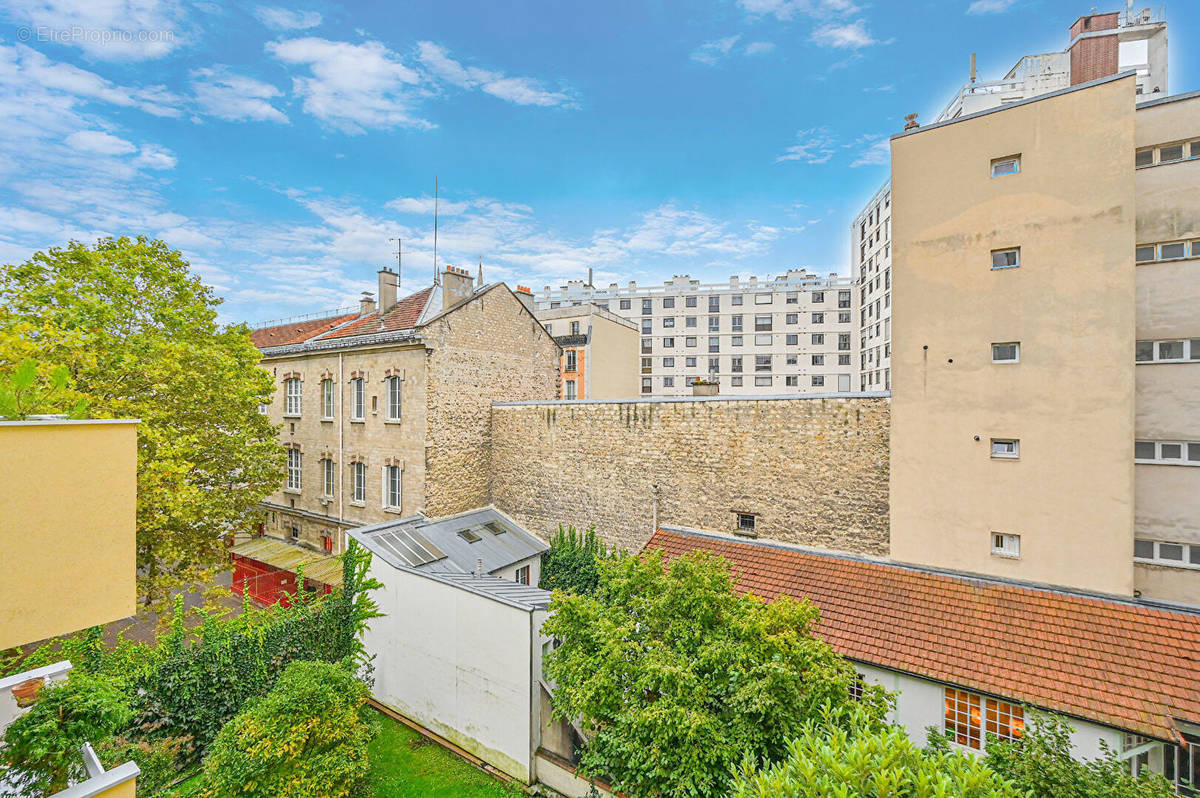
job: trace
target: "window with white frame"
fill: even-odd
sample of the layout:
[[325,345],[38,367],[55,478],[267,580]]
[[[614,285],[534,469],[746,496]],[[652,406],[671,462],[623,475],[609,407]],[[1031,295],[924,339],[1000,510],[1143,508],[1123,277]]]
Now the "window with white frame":
[[823,387],[825,383],[824,375],[811,375],[811,385],[815,387]]
[[652,393],[652,378],[646,377],[642,378],[641,387],[641,394],[648,394]]
[[993,438],[991,441],[991,457],[999,459],[1019,459],[1020,453],[1020,447],[1019,440],[1015,439],[997,439]]
[[811,334],[811,345],[824,345],[824,334]]
[[1135,249],[1135,262],[1139,264],[1160,261],[1171,261],[1192,258],[1200,258],[1200,239],[1186,241],[1177,241],[1154,243],[1148,243],[1137,245]]
[[514,577],[516,583],[524,585],[530,585],[530,566],[526,565],[516,570]]
[[397,376],[392,376],[385,380],[387,391],[387,411],[386,420],[391,421],[400,421],[402,416],[402,393],[403,381],[401,377]]
[[755,376],[755,387],[770,387],[773,383],[773,378],[770,376]]
[[300,379],[293,377],[285,380],[285,416],[300,416],[302,405],[302,383]]
[[327,419],[332,419],[335,414],[335,404],[334,381],[329,378],[322,380],[322,418]]
[[1193,544],[1138,538],[1134,545],[1134,557],[1136,561],[1183,568],[1200,568],[1200,544]]
[[1015,534],[994,532],[991,536],[992,540],[991,545],[991,553],[998,556],[1012,558],[1020,558],[1020,536]]
[[365,417],[365,381],[362,377],[351,379],[352,409],[351,419],[362,421]]
[[360,462],[356,462],[351,465],[352,477],[352,501],[365,502],[366,468],[364,463]]
[[944,729],[957,744],[978,750],[984,747],[988,734],[1002,740],[1013,741],[1021,739],[1024,733],[1023,708],[1018,705],[952,688],[945,688]]
[[1019,342],[1005,342],[991,344],[992,350],[992,363],[1014,363],[1019,362],[1020,348]]
[[573,372],[577,371],[577,351],[572,349],[566,351],[564,355],[565,359],[565,363],[564,370],[568,372]]
[[1177,339],[1173,340],[1145,341],[1137,341],[1135,357],[1137,363],[1153,363],[1160,362],[1167,363],[1200,362],[1200,339]]
[[580,335],[580,321],[571,321],[569,325],[569,335]]
[[756,346],[770,346],[773,341],[773,336],[770,334],[756,334],[754,337],[754,342]]
[[1021,156],[1019,154],[991,160],[991,177],[995,178],[1019,173],[1020,169]]
[[991,253],[991,269],[996,270],[1020,267],[1020,248],[1009,248],[1007,249],[993,250]]
[[300,450],[292,448],[287,450],[287,488],[290,490],[301,490],[302,484],[302,454]]
[[325,458],[322,460],[323,472],[323,494],[327,497],[332,497],[335,492],[335,464],[332,458]]
[[569,400],[573,400],[577,399],[577,382],[574,380],[567,380],[565,383],[565,399]]
[[758,305],[773,304],[773,293],[756,293],[754,296],[754,303]]
[[398,465],[384,466],[383,475],[383,489],[384,501],[383,506],[388,509],[400,510],[402,498],[402,470]]
[[1200,442],[1137,440],[1135,444],[1135,463],[1200,466]]
[[812,303],[824,303],[824,292],[820,291],[815,291],[811,293],[811,299]]

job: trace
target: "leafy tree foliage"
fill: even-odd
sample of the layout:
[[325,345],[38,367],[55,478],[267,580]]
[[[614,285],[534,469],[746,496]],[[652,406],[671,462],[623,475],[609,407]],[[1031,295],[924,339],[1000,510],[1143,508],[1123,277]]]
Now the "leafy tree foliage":
[[613,559],[619,554],[604,544],[596,533],[594,525],[582,533],[573,526],[565,528],[560,524],[558,530],[551,537],[549,550],[543,554],[539,586],[545,590],[561,589],[568,592],[589,594],[595,591],[598,584],[598,562]]
[[[796,736],[824,708],[836,718],[854,705],[848,690],[856,675],[851,666],[811,632],[819,616],[812,603],[781,597],[771,603],[735,592],[728,561],[702,552],[678,558],[666,568],[662,551],[599,563],[599,583],[593,596],[556,592],[543,630],[562,643],[547,659],[547,674],[555,683],[555,709],[557,716],[579,722],[589,740],[581,754],[582,770],[633,796],[707,796],[723,794],[735,766],[747,756],[759,760],[784,756],[786,740]],[[882,718],[889,700],[881,688],[868,686],[859,705],[869,718]]]
[[1036,796],[1055,796],[1059,798],[1170,798],[1176,794],[1168,782],[1159,775],[1146,773],[1137,779],[1131,775],[1128,761],[1119,760],[1115,752],[1106,750],[1100,758],[1082,762],[1071,757],[1070,724],[1063,717],[1034,712],[1022,740],[1014,742],[993,739],[988,742],[985,761],[988,766]]
[[64,683],[43,688],[32,708],[13,722],[4,732],[0,758],[6,778],[24,795],[52,794],[65,790],[72,782],[87,777],[80,749],[83,744],[103,740],[130,721],[132,713],[122,692],[107,681],[82,673],[75,673]]
[[20,374],[26,360],[37,360],[52,375],[66,369],[75,392],[87,402],[93,417],[136,417],[142,420],[139,430],[137,539],[139,587],[147,605],[162,610],[172,588],[200,580],[226,559],[222,535],[249,526],[258,515],[258,502],[280,484],[284,457],[274,428],[258,408],[276,389],[270,376],[258,366],[259,356],[243,326],[223,327],[215,321],[219,299],[190,272],[188,262],[162,242],[141,238],[103,238],[92,248],[79,242],[37,253],[25,263],[0,268],[0,374]]
[[788,744],[785,758],[761,768],[752,759],[744,762],[730,790],[731,798],[940,798],[1026,798],[1026,793],[985,765],[981,760],[945,750],[923,750],[912,743],[904,729],[882,723],[857,708],[851,715],[849,723],[840,723],[830,716],[806,724]]
[[251,703],[219,733],[205,764],[206,787],[203,795],[219,798],[242,796],[249,798],[350,798],[364,793],[369,769],[367,751],[373,730],[363,716],[368,693],[367,686],[344,667],[316,662],[296,662],[287,667],[270,693]]
[[35,360],[27,358],[18,364],[12,371],[0,374],[0,419],[20,420],[34,414],[65,413],[74,419],[86,416],[87,406],[86,400],[79,397],[69,388],[70,374],[66,366],[60,366],[47,373]]

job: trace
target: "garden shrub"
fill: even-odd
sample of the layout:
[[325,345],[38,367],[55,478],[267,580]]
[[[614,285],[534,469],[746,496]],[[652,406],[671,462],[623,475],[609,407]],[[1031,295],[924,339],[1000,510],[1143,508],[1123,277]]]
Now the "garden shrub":
[[574,593],[587,594],[594,592],[598,584],[598,565],[599,561],[615,559],[619,554],[615,548],[610,548],[604,544],[592,526],[582,533],[573,526],[565,528],[560,524],[557,531],[551,536],[550,547],[542,556],[539,586],[545,590],[559,589]]

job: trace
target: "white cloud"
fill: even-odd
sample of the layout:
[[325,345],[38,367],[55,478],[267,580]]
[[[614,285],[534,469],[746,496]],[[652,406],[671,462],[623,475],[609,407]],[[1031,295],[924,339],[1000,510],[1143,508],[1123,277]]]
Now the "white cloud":
[[883,165],[890,163],[890,140],[885,138],[874,142],[865,149],[860,151],[858,155],[851,163],[851,167]]
[[61,62],[52,61],[43,54],[24,45],[0,48],[0,78],[26,82],[31,86],[65,92],[76,96],[140,110],[161,117],[177,117],[182,113],[179,107],[180,99],[162,86],[135,88],[119,86],[95,73]]
[[280,91],[273,85],[245,76],[232,73],[226,66],[211,67],[192,71],[192,88],[198,105],[204,112],[222,119],[234,121],[246,120],[288,123],[288,117],[272,105],[270,100],[281,95]]
[[841,24],[837,23],[827,23],[816,28],[810,38],[816,44],[823,47],[847,49],[857,49],[878,43],[867,30],[865,21],[860,19],[853,22]]
[[860,9],[852,0],[738,0],[741,7],[748,13],[754,16],[762,16],[771,15],[782,21],[793,19],[798,13],[813,17],[826,17],[831,15],[850,14]]
[[148,144],[141,147],[141,151],[136,161],[140,165],[153,170],[166,170],[173,169],[177,163],[177,158],[170,150],[153,144]]
[[[386,203],[386,207],[399,213],[408,214],[433,215],[435,208],[435,198],[427,195],[420,197],[407,197],[397,198]],[[451,216],[461,214],[469,208],[469,203],[449,201],[440,197],[436,204],[439,216]]]
[[798,131],[797,137],[800,141],[786,149],[784,153],[776,158],[776,162],[800,161],[812,164],[819,164],[828,162],[834,154],[837,144],[835,139],[826,128],[813,128]]
[[709,65],[714,65],[727,56],[740,38],[740,34],[704,43],[697,48],[691,55],[691,59]]
[[861,90],[864,92],[889,93],[894,91],[894,84],[885,84],[875,87],[865,87]]
[[463,89],[479,89],[500,99],[520,105],[555,106],[574,107],[576,103],[570,91],[547,89],[541,82],[533,78],[505,76],[503,73],[465,65],[451,58],[447,49],[433,42],[423,40],[417,44],[417,59],[435,78]]
[[296,10],[279,7],[260,6],[255,10],[255,15],[265,26],[279,31],[308,29],[318,26],[322,21],[322,16],[319,12],[313,11]]
[[136,145],[124,139],[101,131],[91,130],[86,130],[73,133],[66,137],[65,142],[68,146],[77,151],[102,155],[126,155],[137,151]]
[[133,61],[161,58],[178,47],[184,40],[185,13],[178,0],[4,0],[3,4],[11,16],[29,25],[36,40],[77,47],[90,56],[106,60]]
[[312,76],[293,78],[293,90],[303,98],[304,111],[348,134],[362,134],[369,128],[388,128],[403,127],[432,128],[432,124],[414,115],[411,110],[420,76],[400,61],[398,56],[378,41],[370,41],[358,44],[309,37],[268,43],[265,50],[285,64],[309,67]]
[[966,13],[974,14],[1002,13],[1007,11],[1015,4],[1016,0],[974,0],[968,8]]
[[752,55],[765,54],[773,51],[777,46],[772,42],[760,41],[750,43],[746,46],[745,51],[746,55]]

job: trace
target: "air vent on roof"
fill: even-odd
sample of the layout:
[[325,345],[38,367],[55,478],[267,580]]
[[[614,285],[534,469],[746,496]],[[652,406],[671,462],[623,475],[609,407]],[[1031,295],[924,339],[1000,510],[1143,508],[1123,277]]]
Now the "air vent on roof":
[[458,535],[469,543],[474,543],[481,540],[480,536],[474,531],[470,529],[465,529],[458,532]]

